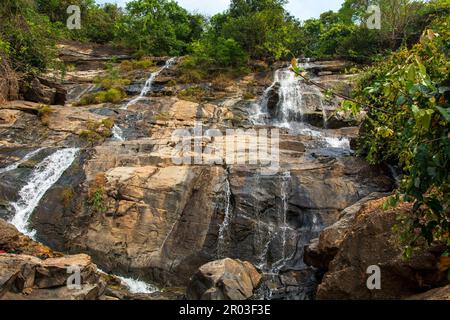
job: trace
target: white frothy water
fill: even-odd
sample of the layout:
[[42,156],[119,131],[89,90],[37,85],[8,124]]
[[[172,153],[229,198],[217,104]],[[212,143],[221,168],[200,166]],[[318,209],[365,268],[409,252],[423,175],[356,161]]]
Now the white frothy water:
[[279,95],[280,100],[278,104],[280,112],[280,119],[279,119],[281,126],[289,128],[290,126],[289,121],[290,121],[289,117],[291,113],[296,113],[298,112],[303,113],[302,108],[302,90],[300,84],[299,78],[289,69],[285,69],[281,70],[277,70],[275,74],[275,81],[280,84]]
[[20,232],[33,237],[35,232],[29,230],[28,225],[29,218],[38,204],[49,188],[53,186],[58,181],[62,175],[71,165],[75,159],[79,149],[75,148],[70,148],[57,151],[46,158],[35,167],[32,172],[28,182],[19,192],[19,200],[11,205],[15,210],[15,215],[10,221]]
[[351,148],[349,139],[344,137],[324,137],[325,140],[328,145],[333,148],[348,149],[350,150]]
[[224,220],[222,224],[220,225],[218,243],[218,247],[217,249],[219,258],[224,258],[225,250],[225,241],[226,233],[228,232],[232,217],[231,198],[232,194],[231,193],[231,187],[229,179],[227,177],[225,185],[225,198],[226,196],[225,202],[226,200],[225,211]]
[[122,142],[126,140],[124,139],[123,134],[123,130],[118,126],[116,125],[115,124],[111,130],[112,134],[113,134],[113,138],[114,140]]
[[264,125],[268,116],[268,111],[267,107],[269,98],[269,94],[277,83],[275,80],[268,88],[266,88],[262,96],[259,100],[258,103],[254,103],[253,105],[254,111],[252,115],[250,116],[250,120],[253,124],[258,125]]
[[149,78],[147,80],[139,96],[128,102],[122,109],[126,110],[130,106],[135,104],[148,94],[152,88],[153,84],[154,81],[159,74],[163,71],[171,66],[176,62],[176,58],[172,58],[168,60],[167,60],[164,66],[159,70],[151,74]]
[[27,154],[20,160],[4,168],[0,168],[0,174],[11,171],[16,169],[22,164],[30,159],[36,155],[45,148],[39,148]]
[[265,119],[269,117],[268,110],[269,95],[276,85],[279,85],[278,93],[279,97],[277,108],[279,110],[278,117],[275,124],[276,125],[283,128],[290,128],[290,118],[291,114],[303,114],[303,94],[302,81],[291,70],[291,68],[277,69],[274,75],[274,80],[270,87],[267,88],[258,103],[254,104],[254,111],[250,119],[253,124],[260,125],[265,124]]
[[332,148],[351,150],[350,141],[347,137],[333,137],[324,135],[321,131],[315,130],[305,127],[305,128],[298,129],[299,133],[313,137],[314,137],[327,143],[328,146]]
[[155,287],[143,281],[137,280],[136,279],[117,276],[121,281],[123,285],[124,285],[128,288],[131,293],[137,294],[141,293],[148,294],[153,293],[159,291],[158,288]]

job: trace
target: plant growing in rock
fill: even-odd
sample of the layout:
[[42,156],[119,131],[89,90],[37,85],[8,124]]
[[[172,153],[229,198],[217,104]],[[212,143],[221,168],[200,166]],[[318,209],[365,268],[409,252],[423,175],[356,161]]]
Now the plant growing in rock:
[[50,106],[46,105],[41,105],[38,110],[38,116],[41,122],[44,126],[48,126],[49,122],[49,115],[54,111]]
[[65,187],[62,191],[62,202],[65,208],[68,208],[70,205],[74,197],[74,189],[71,187]]
[[92,145],[102,140],[111,136],[112,134],[111,130],[114,125],[114,121],[109,118],[103,120],[98,122],[90,121],[87,125],[87,129],[80,132],[79,136],[87,141]]
[[88,203],[92,209],[96,213],[105,213],[107,209],[106,203],[105,203],[107,195],[105,190],[106,182],[106,177],[104,173],[98,173],[95,178],[91,183],[88,190]]
[[187,88],[179,92],[178,95],[179,98],[194,102],[199,102],[202,100],[206,93],[204,89],[202,87],[198,86],[194,86]]

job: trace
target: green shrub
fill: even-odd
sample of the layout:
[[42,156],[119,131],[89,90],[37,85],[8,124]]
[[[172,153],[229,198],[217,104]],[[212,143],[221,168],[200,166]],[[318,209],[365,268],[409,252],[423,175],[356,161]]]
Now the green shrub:
[[146,58],[141,58],[143,59],[128,61],[130,60],[125,60],[121,62],[119,66],[119,70],[123,72],[127,72],[135,70],[145,70],[155,65],[155,64],[152,59]]
[[413,214],[405,217],[398,217],[399,223],[397,227],[406,257],[410,257],[415,249],[426,243],[430,244],[437,241],[447,245],[447,254],[450,247],[450,221],[448,217],[450,200],[450,138],[449,134],[450,122],[450,88],[448,51],[450,44],[450,23],[444,19],[435,22],[430,29],[423,33],[420,42],[411,49],[400,50],[384,61],[368,69],[360,80],[354,96],[360,103],[345,102],[344,108],[359,112],[361,105],[368,109],[368,114],[359,140],[360,152],[372,163],[390,162],[399,166],[403,173],[399,192],[391,198],[385,207],[394,206],[400,201],[414,202]]
[[68,208],[70,205],[75,195],[74,190],[72,187],[65,187],[62,192],[62,202],[65,208]]
[[108,118],[103,120],[102,119],[101,124],[104,126],[109,129],[112,129],[114,125],[114,120],[110,119],[112,118]]
[[91,207],[95,213],[105,213],[107,210],[106,203],[105,203],[107,196],[105,189],[106,183],[106,178],[104,173],[97,173],[95,178],[90,184],[88,190],[88,203]]
[[54,111],[50,106],[46,105],[41,105],[39,109],[38,110],[38,116],[42,124],[46,126],[49,124],[49,115]]
[[116,104],[120,102],[128,96],[123,89],[117,88],[111,88],[106,91],[101,91],[96,93],[88,94],[84,95],[76,105],[81,106],[93,104],[110,103]]
[[248,91],[244,93],[243,98],[246,100],[251,100],[255,98],[255,96],[252,92],[248,92]]
[[183,90],[178,93],[178,97],[185,100],[196,102],[200,102],[205,94],[205,92],[203,88],[197,86],[193,86]]

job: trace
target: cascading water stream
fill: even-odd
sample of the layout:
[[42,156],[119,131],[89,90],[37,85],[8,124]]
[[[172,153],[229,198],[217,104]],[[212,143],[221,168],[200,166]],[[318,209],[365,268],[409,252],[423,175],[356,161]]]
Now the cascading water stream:
[[287,216],[289,197],[289,185],[291,178],[291,174],[288,170],[282,174],[281,179],[282,179],[281,184],[281,199],[282,203],[281,208],[281,215],[279,215],[279,223],[281,232],[282,248],[281,257],[278,261],[273,264],[271,272],[277,274],[284,265],[286,261],[287,257],[286,253],[287,231],[289,228],[287,221]]
[[232,199],[231,185],[227,174],[225,185],[225,210],[223,223],[220,225],[218,242],[217,249],[218,258],[224,258],[226,255],[226,242],[232,217]]
[[155,72],[151,74],[149,78],[147,80],[139,96],[128,102],[122,109],[126,110],[130,106],[135,104],[141,100],[143,98],[152,90],[153,84],[157,76],[158,76],[166,69],[172,66],[172,65],[176,63],[177,59],[176,58],[172,58],[168,60],[167,60],[165,64],[162,68]]
[[[300,134],[308,135],[317,138],[318,141],[322,141],[332,148],[350,150],[350,140],[345,137],[326,136],[322,131],[310,128],[307,124],[303,122],[303,114],[305,113],[303,103],[303,92],[306,88],[321,97],[323,96],[319,89],[313,86],[309,86],[300,79],[288,68],[275,70],[273,83],[267,88],[259,101],[253,105],[254,111],[250,117],[251,123],[255,125],[271,125],[292,130]],[[270,92],[276,88],[278,87],[279,100],[277,104],[277,117],[270,119],[268,108],[269,98]],[[324,104],[322,99],[319,100],[325,127],[327,124],[327,115]],[[292,119],[292,115],[300,115],[301,120],[299,123]],[[311,63],[307,62],[298,65],[306,70]]]
[[[109,274],[115,277],[119,279],[120,280],[122,285],[126,286],[131,293],[136,294],[147,294],[154,293],[160,291],[157,287],[138,279],[133,278],[129,277],[120,276],[112,274]],[[108,275],[108,274],[102,270],[98,268],[97,271],[106,275]]]
[[10,222],[21,232],[25,234],[33,237],[35,232],[29,230],[29,219],[34,210],[37,206],[44,195],[60,178],[63,174],[72,164],[75,159],[79,149],[75,148],[69,148],[67,149],[62,149],[55,152],[46,158],[33,169],[28,182],[19,192],[19,201],[10,204],[15,209],[15,214]]
[[11,171],[17,169],[20,165],[29,160],[39,153],[39,152],[43,150],[45,148],[39,148],[27,154],[20,160],[4,168],[0,168],[0,174]]
[[125,140],[124,136],[123,131],[119,126],[116,125],[115,124],[111,130],[111,131],[113,135],[113,139],[116,141],[120,141],[121,142],[125,141]]
[[146,294],[154,293],[160,291],[155,287],[150,284],[143,281],[125,277],[117,276],[121,281],[129,290],[132,294],[137,294],[141,293]]

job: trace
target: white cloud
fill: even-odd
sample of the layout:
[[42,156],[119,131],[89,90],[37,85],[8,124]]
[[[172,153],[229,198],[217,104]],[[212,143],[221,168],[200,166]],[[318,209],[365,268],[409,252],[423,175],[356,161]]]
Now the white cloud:
[[[302,20],[319,17],[321,13],[330,10],[338,10],[343,2],[343,0],[290,0],[287,6],[288,11],[293,15]],[[210,15],[226,10],[229,4],[229,0],[178,0],[178,3],[183,7],[192,12],[197,12]],[[116,3],[123,6],[130,0],[97,0],[98,3]]]

